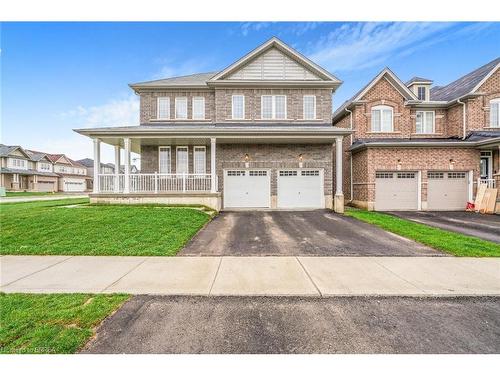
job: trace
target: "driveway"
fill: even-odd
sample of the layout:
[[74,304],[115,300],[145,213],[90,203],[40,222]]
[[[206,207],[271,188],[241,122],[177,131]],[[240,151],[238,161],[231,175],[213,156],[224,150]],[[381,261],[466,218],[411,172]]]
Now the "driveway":
[[198,233],[178,254],[183,255],[261,256],[272,255],[282,256],[291,255],[324,256],[439,256],[443,253],[383,230],[375,226],[325,210],[311,211],[249,211],[223,212]]
[[456,212],[442,212],[436,211],[432,212],[422,211],[413,211],[403,212],[399,211],[390,213],[402,218],[429,225],[446,230],[453,231],[495,242],[500,244],[500,215],[488,215],[462,211]]
[[96,338],[85,347],[83,353],[326,353],[500,353],[500,297],[422,298],[396,297],[380,298],[371,297],[329,298],[268,297],[169,297],[135,296],[98,328]]

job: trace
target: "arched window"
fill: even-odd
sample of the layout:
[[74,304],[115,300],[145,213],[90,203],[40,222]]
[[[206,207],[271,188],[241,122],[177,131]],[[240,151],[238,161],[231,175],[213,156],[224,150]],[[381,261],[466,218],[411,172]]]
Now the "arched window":
[[383,105],[373,106],[371,112],[371,132],[393,132],[393,111],[392,107]]
[[495,98],[490,101],[490,127],[500,127],[500,98]]

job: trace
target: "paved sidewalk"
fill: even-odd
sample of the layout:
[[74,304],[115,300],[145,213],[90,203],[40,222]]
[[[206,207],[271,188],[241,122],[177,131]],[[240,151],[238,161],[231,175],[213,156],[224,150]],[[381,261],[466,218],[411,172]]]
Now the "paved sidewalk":
[[27,202],[38,201],[59,200],[63,199],[84,198],[88,198],[88,194],[66,194],[62,195],[51,195],[35,196],[3,197],[0,198],[0,203],[10,203]]
[[376,295],[423,296],[488,295],[500,295],[500,258],[412,257],[134,257],[38,256],[2,256],[0,260],[0,290],[4,292],[53,293],[83,292],[90,293],[117,293],[175,295],[262,296],[353,296]]

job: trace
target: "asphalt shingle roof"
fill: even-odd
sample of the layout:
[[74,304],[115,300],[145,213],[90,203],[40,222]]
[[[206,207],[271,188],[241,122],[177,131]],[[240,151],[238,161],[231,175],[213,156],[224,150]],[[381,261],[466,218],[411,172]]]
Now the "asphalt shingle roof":
[[478,83],[488,75],[500,62],[500,57],[492,61],[454,81],[449,84],[444,86],[431,88],[430,93],[430,99],[433,101],[452,101],[470,93]]
[[424,78],[415,76],[405,83],[406,86],[408,86],[412,84],[414,82],[421,82],[432,83],[433,81],[429,79]]
[[206,73],[200,73],[182,76],[168,78],[156,80],[151,81],[141,82],[130,84],[130,86],[149,86],[153,87],[162,86],[193,86],[206,85],[206,81],[213,77],[218,72],[208,72]]

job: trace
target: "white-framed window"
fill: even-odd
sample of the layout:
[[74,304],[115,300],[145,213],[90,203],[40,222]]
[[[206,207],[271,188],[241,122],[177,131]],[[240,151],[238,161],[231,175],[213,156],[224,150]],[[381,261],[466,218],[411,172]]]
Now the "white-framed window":
[[197,174],[205,174],[206,172],[206,147],[204,146],[194,146],[193,157],[194,162],[193,160],[194,173]]
[[316,119],[316,96],[314,95],[304,95],[303,98],[303,118],[307,120],[312,120]]
[[416,111],[416,133],[423,134],[431,134],[435,132],[435,111]]
[[18,169],[27,169],[27,160],[23,159],[13,158],[9,158],[8,161],[8,166],[9,168]]
[[189,173],[188,168],[188,158],[189,160],[188,151],[188,146],[178,146],[176,149],[176,173]]
[[243,95],[237,94],[239,95],[232,95],[232,119],[244,119],[245,117],[245,96]]
[[186,119],[188,118],[187,113],[187,98],[185,97],[178,97],[176,98],[175,99],[175,118],[178,119]]
[[286,97],[285,95],[261,95],[261,119],[286,119],[287,114]]
[[205,98],[203,97],[193,97],[192,100],[192,118],[195,119],[199,120],[201,119],[205,119]]
[[171,150],[170,146],[159,146],[159,173],[164,173],[166,174],[171,173]]
[[392,107],[383,105],[381,105],[372,107],[371,114],[371,132],[393,132],[393,111]]
[[422,86],[418,86],[417,89],[417,97],[418,99],[423,101],[427,100],[426,97],[426,87]]
[[500,98],[497,98],[490,101],[490,127],[500,127]]
[[170,119],[170,98],[168,97],[158,97],[157,100],[157,119]]

